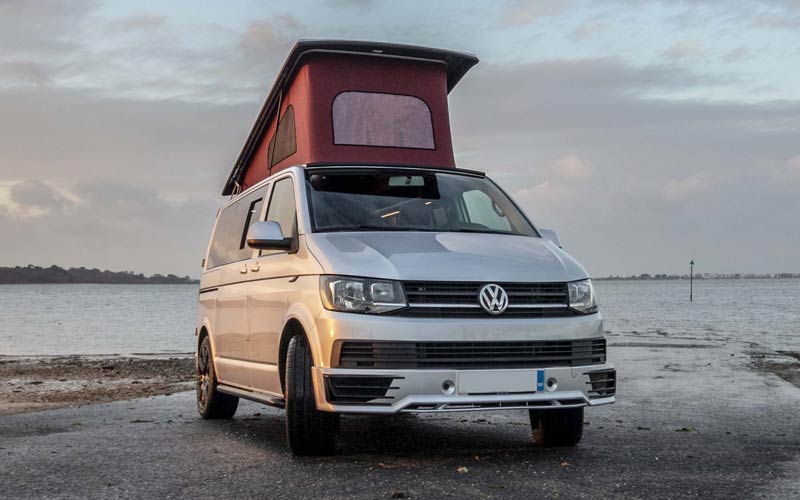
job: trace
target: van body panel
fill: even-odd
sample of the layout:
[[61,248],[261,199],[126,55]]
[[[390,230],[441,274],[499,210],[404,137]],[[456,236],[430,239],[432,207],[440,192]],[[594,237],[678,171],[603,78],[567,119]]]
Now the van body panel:
[[[565,283],[588,279],[590,275],[575,259],[548,239],[542,237],[478,232],[354,230],[314,232],[304,167],[291,167],[265,180],[226,204],[225,208],[249,197],[256,189],[264,189],[265,201],[255,222],[267,219],[273,188],[283,178],[293,178],[296,218],[296,243],[291,251],[251,252],[248,259],[204,271],[201,281],[198,324],[206,327],[211,338],[219,380],[227,386],[282,398],[280,348],[290,320],[298,321],[308,341],[313,360],[314,398],[320,410],[347,413],[394,413],[402,411],[462,411],[466,409],[521,408],[593,406],[615,402],[613,391],[594,394],[591,376],[610,377],[614,367],[606,362],[585,366],[555,366],[543,369],[412,369],[392,370],[363,367],[339,367],[340,343],[346,341],[374,342],[379,353],[382,343],[444,343],[479,346],[494,343],[593,341],[603,337],[603,320],[599,313],[547,316],[491,315],[434,317],[415,317],[403,314],[369,314],[326,310],[320,290],[321,276],[335,275],[407,282],[525,284]],[[392,377],[391,405],[373,401],[343,404],[331,398],[326,380],[339,377]],[[514,377],[530,377],[534,374],[558,379],[558,390],[525,392],[526,383]],[[442,393],[443,380],[455,383],[455,393]],[[475,387],[485,389],[493,394],[475,394]],[[505,384],[514,391],[496,390]]]
[[525,282],[556,282],[573,281],[588,278],[586,270],[565,252],[545,238],[497,234],[438,232],[375,232],[316,233],[308,236],[308,246],[321,263],[326,273],[400,280],[447,281]]
[[318,367],[331,368],[334,343],[339,340],[359,340],[409,342],[427,341],[460,342],[503,341],[568,340],[603,337],[603,322],[600,313],[562,318],[484,318],[417,318],[387,315],[363,315],[323,310],[316,322],[317,331],[325,333],[319,336],[322,352],[327,355],[318,361]]
[[257,257],[254,262],[258,271],[254,273],[251,266],[251,274],[256,274],[260,277],[249,284],[247,294],[249,317],[249,334],[251,345],[251,356],[255,361],[277,364],[278,360],[277,343],[285,325],[288,311],[291,304],[306,300],[304,296],[307,287],[308,275],[313,276],[313,289],[318,297],[318,276],[321,272],[319,264],[308,251],[304,242],[305,237],[299,237],[299,250],[295,253],[281,253]]

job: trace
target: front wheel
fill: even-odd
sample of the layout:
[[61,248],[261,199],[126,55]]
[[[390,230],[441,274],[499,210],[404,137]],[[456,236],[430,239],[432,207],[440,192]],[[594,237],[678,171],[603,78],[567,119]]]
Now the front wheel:
[[319,411],[316,406],[311,370],[313,362],[308,342],[303,335],[297,335],[290,340],[286,360],[285,386],[286,390],[286,433],[290,449],[296,455],[321,455],[335,452],[339,423],[339,414]]
[[539,410],[529,410],[530,421],[534,440],[539,446],[575,446],[580,442],[583,433],[584,407],[574,408]]
[[217,380],[212,358],[209,338],[206,336],[202,341],[198,350],[196,361],[196,385],[198,413],[205,419],[229,419],[233,417],[238,407],[239,398],[234,396],[222,393],[217,390]]

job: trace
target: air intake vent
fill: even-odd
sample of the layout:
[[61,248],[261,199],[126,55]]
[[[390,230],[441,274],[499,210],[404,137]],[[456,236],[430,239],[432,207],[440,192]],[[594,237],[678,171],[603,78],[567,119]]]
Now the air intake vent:
[[432,368],[462,369],[515,368],[531,368],[561,366],[578,366],[604,363],[606,358],[606,343],[604,338],[569,341],[477,342],[393,342],[339,341],[334,348],[334,359],[338,359],[338,366],[344,368],[372,368],[387,369]]
[[389,389],[398,389],[391,384],[396,379],[392,377],[362,376],[325,376],[327,400],[331,403],[340,404],[365,404],[390,405],[394,397],[386,395]]
[[585,382],[592,387],[589,393],[589,397],[593,399],[610,397],[615,395],[616,383],[616,370],[602,370],[604,371],[599,371],[584,373],[589,376],[589,382]]

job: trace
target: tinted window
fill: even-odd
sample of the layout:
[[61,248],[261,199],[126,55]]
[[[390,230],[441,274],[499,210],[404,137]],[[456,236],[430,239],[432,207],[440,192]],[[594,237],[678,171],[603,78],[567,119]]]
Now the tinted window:
[[494,233],[536,236],[536,232],[517,207],[494,183],[483,177],[409,170],[375,169],[329,170],[307,171],[312,219],[315,231],[414,231]]
[[426,102],[413,96],[378,93],[354,92],[341,92],[333,101],[332,110],[334,143],[341,145],[354,145],[381,146],[422,149],[435,149],[431,114]]
[[262,207],[265,187],[247,195],[224,209],[219,216],[215,231],[213,235],[208,258],[208,269],[250,258],[253,250],[245,245],[246,232],[250,225],[257,221]]
[[289,105],[279,121],[276,132],[273,136],[268,147],[268,157],[270,167],[289,157],[296,152],[296,133],[293,106]]
[[[285,237],[291,237],[295,235],[296,231],[296,215],[294,189],[292,179],[287,177],[280,180],[275,183],[271,197],[267,214],[266,220],[276,222],[280,225],[282,233]],[[281,251],[262,251],[261,255],[272,253],[278,253]]]

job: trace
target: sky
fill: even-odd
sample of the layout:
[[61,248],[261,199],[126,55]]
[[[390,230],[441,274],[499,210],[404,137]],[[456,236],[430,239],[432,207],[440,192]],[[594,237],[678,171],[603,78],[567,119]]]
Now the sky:
[[0,1],[0,266],[51,264],[198,276],[223,184],[283,60],[294,41],[301,38],[338,38],[398,42],[472,52],[482,60],[449,95],[457,165],[486,172],[509,192],[538,226],[556,229],[565,248],[595,276],[686,272],[691,258],[699,272],[800,272],[800,0],[687,1],[581,0],[454,2],[353,0],[293,1]]

